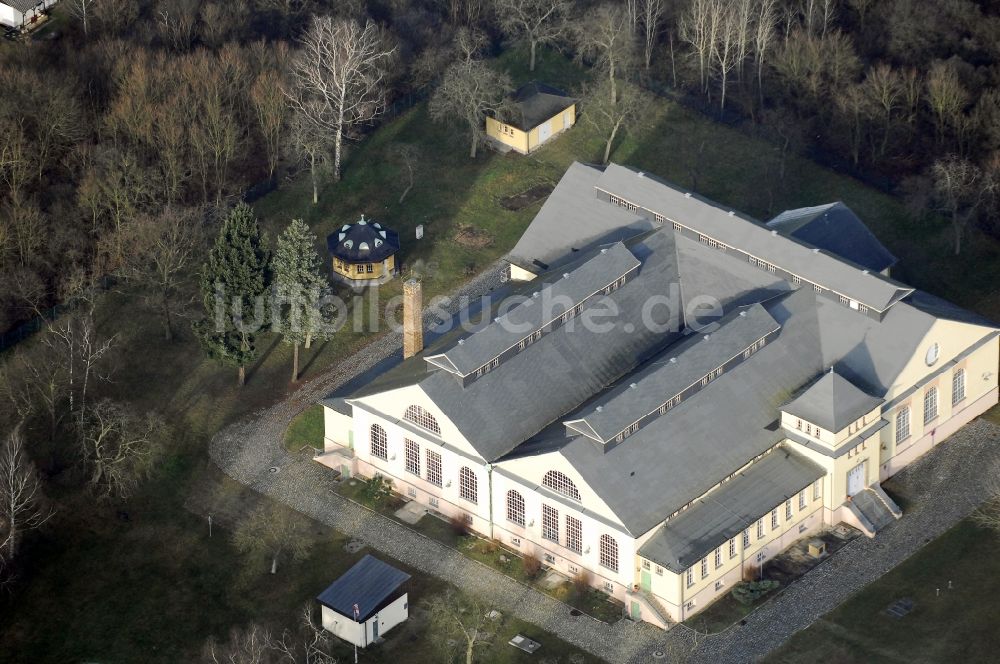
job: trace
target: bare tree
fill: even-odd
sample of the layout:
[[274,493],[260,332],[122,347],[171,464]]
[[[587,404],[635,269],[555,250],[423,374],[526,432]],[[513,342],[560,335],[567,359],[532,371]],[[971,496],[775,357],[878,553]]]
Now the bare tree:
[[567,31],[566,17],[572,6],[571,0],[495,0],[498,19],[502,30],[509,38],[522,39],[528,43],[530,51],[529,71],[535,71],[537,46],[555,41],[561,38]]
[[44,411],[49,427],[49,439],[54,440],[58,426],[66,414],[65,404],[68,396],[67,375],[58,358],[47,352],[39,352],[35,349],[29,350],[17,349],[0,368],[0,391],[21,420],[26,420],[40,410]]
[[473,664],[476,650],[491,645],[496,635],[490,624],[487,606],[472,598],[448,590],[446,593],[432,597],[428,602],[430,627],[435,636],[434,641],[444,649],[447,655],[452,655],[450,642],[458,642],[464,651],[466,664]]
[[99,0],[64,0],[61,4],[62,8],[81,23],[85,37],[89,37],[89,25],[94,6]]
[[308,118],[312,124],[333,133],[333,175],[336,182],[340,180],[343,137],[347,129],[373,120],[383,112],[385,104],[385,82],[388,67],[395,49],[387,46],[377,26],[370,22],[362,26],[354,20],[315,17],[303,38],[300,51],[291,60],[291,88],[288,92],[289,101],[299,114]]
[[127,405],[106,400],[102,400],[87,411],[81,432],[80,441],[83,461],[88,470],[90,488],[100,498],[128,499],[144,478],[148,476],[161,452],[165,437],[166,425],[160,416],[151,412],[143,416],[137,415]]
[[69,412],[74,415],[78,430],[82,428],[91,382],[95,380],[107,381],[110,375],[105,369],[106,361],[115,344],[115,337],[106,338],[98,333],[91,312],[85,312],[68,316],[49,324],[46,334],[41,338],[41,343],[58,361],[61,370],[66,376],[66,386],[69,402]]
[[618,81],[627,77],[635,62],[636,56],[636,46],[635,35],[630,26],[629,15],[625,8],[616,4],[606,3],[589,10],[575,26],[575,40],[580,56],[593,61],[594,67],[604,74],[610,83],[609,90],[612,103],[617,103]]
[[595,88],[585,93],[585,112],[583,116],[598,132],[605,141],[602,163],[608,163],[615,140],[621,135],[626,133],[639,121],[643,118],[653,99],[637,85],[627,82],[620,85],[618,103],[611,103],[609,94],[607,90],[608,82],[604,81]]
[[18,553],[22,536],[27,532],[41,527],[53,514],[43,494],[42,485],[34,465],[25,452],[20,428],[16,427],[0,445],[0,575]]
[[420,155],[419,150],[416,145],[408,143],[396,143],[391,152],[392,157],[403,169],[406,173],[407,177],[407,183],[398,200],[398,204],[402,204],[405,198],[411,190],[415,181],[415,172],[419,164]]
[[968,160],[953,155],[936,161],[931,168],[935,202],[938,210],[947,215],[952,225],[955,241],[954,250],[955,256],[960,254],[964,232],[979,210],[997,188],[995,173],[984,170]]
[[862,87],[872,108],[878,109],[882,126],[882,138],[879,151],[879,156],[884,156],[887,148],[894,114],[902,105],[904,92],[903,82],[899,72],[886,63],[879,63],[868,71]]
[[692,0],[687,9],[680,17],[679,28],[679,35],[682,41],[687,42],[691,47],[698,61],[700,87],[702,91],[707,91],[712,68],[712,54],[715,43],[714,33],[718,19],[716,9],[716,0]]
[[281,654],[283,660],[295,664],[336,664],[337,660],[330,653],[332,640],[331,635],[315,618],[315,610],[313,602],[308,602],[302,607],[300,623],[297,630],[286,629],[282,634],[280,639],[272,640],[272,646],[275,651]]
[[269,631],[256,624],[252,624],[245,628],[234,627],[230,632],[228,642],[221,643],[213,637],[207,640],[202,653],[202,661],[206,664],[274,664],[278,658],[278,652],[274,647],[272,637]]
[[258,75],[250,91],[250,96],[260,132],[263,138],[268,164],[268,177],[273,179],[281,149],[281,139],[288,113],[288,102],[282,91],[280,75],[274,70],[267,70]]
[[264,559],[270,561],[270,574],[276,574],[280,560],[286,556],[296,560],[302,560],[308,553],[308,534],[299,517],[276,503],[269,502],[255,509],[238,523],[233,533],[233,541],[236,548],[241,552],[251,557],[251,565],[255,567]]
[[447,69],[442,80],[429,102],[429,112],[433,120],[442,122],[456,118],[466,123],[470,133],[470,158],[475,158],[478,146],[485,135],[484,123],[487,115],[498,116],[508,107],[506,97],[512,86],[509,76],[497,72],[481,61],[474,60],[466,62],[456,62]]
[[755,19],[753,35],[753,49],[755,58],[758,87],[759,98],[763,106],[762,76],[767,54],[772,50],[772,46],[777,34],[777,25],[779,17],[778,6],[778,0],[760,0],[757,4],[757,14]]
[[995,532],[1000,532],[1000,466],[994,465],[990,470],[988,479],[983,494],[987,498],[973,514],[971,519],[979,525]]
[[199,209],[187,209],[169,207],[157,216],[148,215],[139,217],[127,230],[131,251],[127,252],[125,260],[126,275],[135,281],[145,293],[146,302],[161,314],[165,341],[172,342],[174,331],[173,320],[197,299],[193,292],[185,295],[183,286],[188,283],[193,272],[192,267],[200,258],[205,245],[205,236],[203,230],[203,212]]
[[291,142],[290,147],[297,161],[306,163],[309,168],[312,187],[312,202],[314,206],[318,203],[319,176],[322,168],[327,164],[331,145],[330,136],[322,126],[316,125],[308,115],[296,111],[290,128],[291,134]]
[[940,146],[944,139],[946,129],[955,129],[958,125],[965,106],[968,102],[969,94],[960,81],[954,63],[950,61],[937,61],[932,64],[926,81],[927,91],[927,101],[934,119],[937,142]]
[[649,70],[652,60],[652,56],[660,36],[666,5],[665,0],[639,0],[638,17],[639,24],[642,28],[643,48],[643,59],[645,70]]

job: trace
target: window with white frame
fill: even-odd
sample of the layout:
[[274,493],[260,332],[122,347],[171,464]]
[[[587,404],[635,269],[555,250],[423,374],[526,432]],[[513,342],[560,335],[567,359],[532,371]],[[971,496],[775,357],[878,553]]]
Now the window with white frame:
[[693,569],[689,568],[686,573],[686,587],[690,587],[694,585],[694,578]]
[[419,405],[409,405],[404,413],[404,420],[410,422],[439,436],[441,431],[438,423],[434,416]]
[[404,442],[405,446],[405,467],[406,471],[419,476],[421,474],[420,461],[420,454],[419,445],[414,441],[405,438]]
[[904,406],[898,410],[895,420],[896,428],[895,437],[895,441],[897,444],[909,438],[910,434],[910,411],[909,406]]
[[603,582],[603,590],[608,594],[613,594],[614,588],[613,582],[608,581]]
[[566,536],[565,548],[578,554],[582,554],[582,525],[581,521],[571,516],[567,515],[565,524]]
[[791,499],[787,499],[785,503],[785,520],[791,520],[793,515],[792,503]]
[[478,503],[478,494],[477,479],[474,473],[470,468],[464,466],[460,469],[459,476],[459,491],[460,497],[474,504]]
[[550,553],[546,552],[544,555],[544,560],[546,564],[550,565],[554,565],[556,561],[554,556]]
[[661,566],[657,566],[656,565],[655,570],[656,575],[662,576],[664,571],[662,567]]
[[757,521],[756,527],[757,533],[757,538],[760,539],[764,537],[764,522],[763,517]]
[[744,548],[749,547],[750,541],[750,528],[743,530],[742,537],[742,544]]
[[517,537],[511,537],[510,540],[511,545],[515,547],[520,547],[521,545],[521,538]]
[[801,510],[805,509],[807,505],[807,501],[806,490],[804,489],[798,493],[798,497],[799,509]]
[[600,565],[612,571],[617,572],[619,563],[618,558],[619,556],[618,545],[615,539],[609,535],[602,534],[599,541]]
[[646,560],[642,560],[642,568],[647,571],[651,569],[651,565],[650,561]]
[[388,456],[387,449],[387,434],[383,427],[377,424],[372,424],[370,428],[370,451],[371,455],[383,460],[387,460]]
[[439,506],[439,502],[438,498],[432,496],[432,497],[429,498],[429,505],[434,508],[440,507]]
[[525,526],[525,502],[523,497],[517,490],[508,490],[506,497],[506,512],[507,520],[519,526]]
[[724,586],[724,582],[723,580],[719,580],[715,582],[715,590],[717,591],[721,590]]
[[442,487],[442,458],[440,454],[431,450],[425,450],[426,462],[426,478],[428,482],[438,487]]
[[817,500],[821,497],[822,485],[822,479],[817,479],[813,484],[813,500]]
[[955,405],[963,401],[965,398],[966,389],[965,384],[966,373],[964,368],[959,368],[954,371],[952,378],[952,404]]
[[928,424],[938,416],[938,391],[936,386],[930,386],[925,390],[923,403],[924,407],[924,425]]
[[542,504],[542,538],[559,544],[559,515],[557,510],[546,504]]
[[722,567],[722,551],[721,546],[715,550],[714,555],[714,565],[716,569]]
[[756,562],[758,565],[764,561],[766,557],[766,552],[762,550],[762,551],[758,552],[755,557]]
[[543,476],[542,485],[547,488],[580,502],[580,495],[578,490],[573,481],[564,474],[555,470],[550,470]]
[[700,563],[700,571],[702,580],[708,576],[708,562],[707,558],[703,558]]
[[728,544],[729,552],[729,557],[732,558],[736,557],[737,553],[736,538],[734,537],[729,540],[729,546]]
[[779,525],[778,511],[779,510],[775,509],[771,511],[771,529],[774,530],[778,529]]

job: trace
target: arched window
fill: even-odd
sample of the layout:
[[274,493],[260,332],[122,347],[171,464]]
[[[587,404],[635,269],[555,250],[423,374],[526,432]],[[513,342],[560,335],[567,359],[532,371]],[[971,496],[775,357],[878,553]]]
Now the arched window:
[[387,461],[387,435],[385,430],[379,424],[372,424],[370,430],[370,451],[373,456]]
[[571,479],[559,471],[551,470],[544,475],[542,483],[544,487],[551,489],[561,494],[580,502],[580,494]]
[[459,483],[460,497],[474,504],[478,502],[477,499],[478,492],[477,487],[477,479],[474,473],[467,467],[463,466],[460,470],[459,477],[460,485]]
[[515,524],[523,527],[525,524],[525,504],[523,496],[518,492],[514,490],[508,490],[506,498],[506,510],[507,520]]
[[419,405],[412,405],[406,408],[403,419],[417,425],[439,436],[441,433],[439,425],[434,416]]
[[924,425],[928,424],[936,418],[938,414],[938,391],[935,386],[931,386],[925,391],[924,398]]
[[896,423],[895,442],[899,443],[910,437],[910,411],[909,406],[905,406],[896,413]]
[[600,565],[614,572],[618,572],[618,546],[616,540],[609,535],[605,534],[600,537]]

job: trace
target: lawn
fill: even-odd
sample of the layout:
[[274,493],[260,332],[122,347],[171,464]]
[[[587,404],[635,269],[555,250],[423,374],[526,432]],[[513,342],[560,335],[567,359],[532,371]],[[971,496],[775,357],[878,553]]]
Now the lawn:
[[[1000,613],[1000,559],[994,554],[1000,543],[1000,534],[983,529],[966,519],[807,629],[797,634],[766,660],[775,664],[791,664],[821,661],[858,664],[879,661],[907,662],[913,664],[944,662],[996,662],[1000,643],[997,617]],[[914,600],[913,611],[901,618],[886,615],[886,608],[895,601],[904,598]]]
[[297,452],[304,448],[309,447],[321,451],[324,447],[324,422],[323,407],[316,403],[300,413],[292,420],[284,436],[284,446],[288,451]]

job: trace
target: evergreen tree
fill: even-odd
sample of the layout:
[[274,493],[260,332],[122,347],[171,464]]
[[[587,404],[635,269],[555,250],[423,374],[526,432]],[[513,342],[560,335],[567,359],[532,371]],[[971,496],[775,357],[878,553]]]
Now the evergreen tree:
[[255,338],[265,319],[264,306],[269,277],[268,268],[269,255],[264,246],[262,233],[258,221],[249,205],[241,203],[233,209],[225,220],[203,270],[201,285],[206,318],[195,325],[195,332],[209,356],[227,365],[239,367],[239,386],[245,385],[245,366],[256,357]]
[[293,345],[292,383],[298,380],[300,343],[309,348],[313,337],[322,334],[327,317],[322,308],[330,293],[329,283],[320,271],[320,258],[316,250],[316,237],[302,220],[293,220],[279,238],[274,261],[275,285],[278,309],[276,313],[285,342]]

